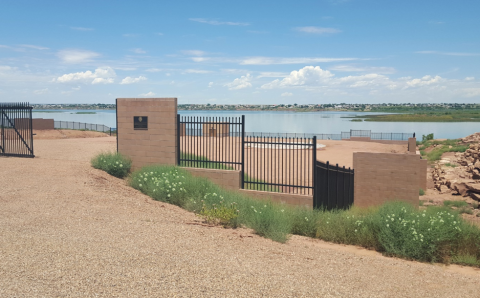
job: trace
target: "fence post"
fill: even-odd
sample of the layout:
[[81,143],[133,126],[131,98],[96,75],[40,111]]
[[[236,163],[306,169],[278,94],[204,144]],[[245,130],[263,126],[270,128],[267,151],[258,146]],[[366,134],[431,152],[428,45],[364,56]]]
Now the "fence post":
[[[181,131],[180,122],[180,114],[177,114],[177,145],[177,155],[176,157],[177,161],[177,165],[180,165],[180,136],[181,134],[180,129]],[[185,135],[184,137],[186,137],[186,132]]]
[[241,147],[242,145],[241,152],[241,188],[244,189],[244,178],[245,172],[244,174],[245,164],[245,115],[242,115],[241,134]]
[[312,191],[313,203],[313,207],[315,208],[317,204],[316,203],[316,199],[315,195],[317,183],[316,182],[316,158],[317,144],[317,140],[316,136],[313,136],[312,140],[313,144],[312,161]]
[[112,128],[110,126],[110,137],[112,134]]
[[327,192],[326,190],[327,196],[326,204],[324,204],[324,206],[326,205],[327,206],[323,209],[328,209],[330,198],[330,168],[329,161],[327,161],[326,166],[326,176],[327,184],[326,182],[327,188]]

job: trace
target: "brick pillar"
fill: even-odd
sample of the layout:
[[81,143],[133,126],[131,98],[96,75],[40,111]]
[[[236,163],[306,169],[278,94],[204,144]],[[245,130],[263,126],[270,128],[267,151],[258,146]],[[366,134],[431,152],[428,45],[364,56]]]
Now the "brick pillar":
[[[177,149],[178,151],[176,139],[177,128],[176,124],[177,114],[177,98],[117,98],[117,112],[118,152],[132,158],[132,168],[137,169],[146,165],[159,164],[176,165]],[[141,119],[137,118],[137,128],[134,127],[134,117],[142,117]]]
[[411,154],[416,154],[416,138],[409,138],[408,141],[408,152]]

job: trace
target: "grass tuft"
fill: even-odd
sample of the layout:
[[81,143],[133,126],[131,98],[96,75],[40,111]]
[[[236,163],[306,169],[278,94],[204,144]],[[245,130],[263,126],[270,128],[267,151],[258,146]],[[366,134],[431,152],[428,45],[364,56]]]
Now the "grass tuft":
[[91,163],[92,167],[102,170],[113,176],[118,178],[122,178],[126,177],[129,173],[131,168],[131,160],[124,156],[119,153],[110,152],[106,152],[98,155],[91,159]]

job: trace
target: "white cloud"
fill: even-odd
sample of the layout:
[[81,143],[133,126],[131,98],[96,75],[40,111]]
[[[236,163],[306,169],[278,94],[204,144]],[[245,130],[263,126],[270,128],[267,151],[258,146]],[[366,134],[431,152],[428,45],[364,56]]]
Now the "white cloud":
[[47,88],[43,89],[33,91],[33,93],[39,95],[48,93],[49,89]]
[[210,20],[202,18],[190,18],[189,20],[191,21],[208,24],[213,25],[221,25],[240,26],[246,26],[250,25],[249,23],[239,22],[225,22],[213,20]]
[[125,33],[127,34],[122,34],[122,36],[127,37],[137,37],[138,35],[139,34],[135,34]]
[[332,62],[349,61],[358,60],[358,58],[316,58],[318,57],[310,58],[300,57],[296,58],[292,58],[270,57],[250,57],[244,59],[240,61],[240,64],[245,65],[262,65],[285,64],[304,64],[323,63]]
[[464,90],[464,94],[465,92],[464,96],[467,97],[475,97],[480,96],[480,88],[467,88],[465,89]]
[[79,27],[70,27],[70,29],[80,31],[91,31],[95,30],[93,28]]
[[474,53],[456,52],[448,52],[430,51],[418,51],[415,53],[422,54],[435,54],[439,55],[456,56],[480,56],[480,53]]
[[208,87],[211,88],[212,87],[214,83],[213,82],[209,82]]
[[47,50],[50,48],[39,46],[33,45],[23,44],[18,46],[28,48],[30,48],[38,50]]
[[475,77],[466,77],[465,80],[467,81],[471,81],[475,80]]
[[155,93],[150,91],[151,92],[140,94],[140,96],[147,97],[155,96]]
[[158,72],[162,71],[162,69],[156,68],[150,68],[145,71],[150,72]]
[[294,30],[305,33],[318,34],[331,34],[343,32],[341,30],[333,28],[317,27],[311,26],[308,26],[304,27],[298,27]]
[[55,81],[62,83],[77,82],[77,81],[90,82],[93,84],[97,84],[102,83],[106,84],[114,82],[114,78],[116,75],[115,71],[110,67],[100,67],[95,70],[95,72],[89,71],[73,73],[65,74],[57,78]]
[[197,56],[202,56],[206,54],[206,52],[199,50],[183,50],[181,51],[184,55]]
[[77,50],[74,49],[70,50],[62,50],[57,53],[57,56],[65,63],[73,64],[77,64],[84,63],[90,61],[94,58],[95,58],[101,55],[97,53],[91,51]]
[[131,50],[133,52],[137,54],[144,54],[147,52],[145,51],[140,48],[135,48]]
[[147,78],[143,76],[139,76],[138,78],[127,77],[122,80],[120,84],[130,84],[137,83],[144,80],[147,80]]
[[204,57],[192,57],[192,59],[191,57],[192,61],[197,62],[201,62],[206,61],[211,59]]
[[184,71],[186,72],[184,73],[200,74],[204,74],[211,73],[211,71],[204,70],[194,69],[188,69]]
[[293,96],[293,93],[289,92],[285,92],[281,94],[282,97],[286,97]]
[[92,84],[109,84],[114,83],[114,79],[112,78],[95,78],[92,82]]
[[347,65],[337,65],[327,68],[330,70],[346,72],[369,72],[387,74],[392,74],[396,72],[395,68],[391,67],[367,67],[363,66]]
[[281,80],[277,79],[269,83],[265,84],[260,87],[263,89],[267,89],[280,88],[290,86],[315,85],[330,78],[334,76],[330,71],[321,69],[319,66],[307,66],[297,71],[293,71],[287,76]]
[[280,72],[260,72],[260,75],[257,76],[257,78],[268,77],[284,77],[288,75],[288,73]]
[[252,78],[250,74],[245,75],[247,76],[241,76],[240,78],[236,78],[233,82],[225,84],[224,86],[228,87],[229,90],[237,90],[247,88],[252,86],[252,84],[250,82]]
[[154,33],[159,36],[163,36],[164,34],[160,32],[156,32],[158,33]]
[[442,79],[440,76],[437,76],[433,77],[429,75],[428,75],[426,76],[425,76],[420,79],[414,79],[406,82],[406,88],[411,87],[427,86],[428,85],[439,83]]

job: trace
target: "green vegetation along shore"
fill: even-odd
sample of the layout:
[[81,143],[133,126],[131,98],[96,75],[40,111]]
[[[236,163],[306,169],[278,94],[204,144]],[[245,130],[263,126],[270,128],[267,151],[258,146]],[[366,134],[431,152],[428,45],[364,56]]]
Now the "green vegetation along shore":
[[474,110],[450,110],[426,111],[410,113],[392,114],[369,115],[365,115],[359,116],[352,118],[352,121],[358,121],[358,119],[362,119],[365,121],[390,122],[480,122],[480,109],[476,109]]

